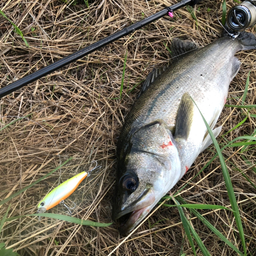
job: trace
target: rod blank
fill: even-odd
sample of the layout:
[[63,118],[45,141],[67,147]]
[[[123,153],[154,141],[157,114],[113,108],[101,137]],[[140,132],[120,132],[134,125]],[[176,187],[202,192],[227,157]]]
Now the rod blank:
[[200,2],[202,0],[182,0],[180,2],[162,10],[157,13],[146,18],[111,35],[93,44],[78,51],[39,70],[16,81],[0,89],[0,98],[7,95],[40,78],[68,64],[77,60],[98,49],[122,37],[127,35],[144,26],[166,15],[170,10],[174,11],[188,4],[193,5]]

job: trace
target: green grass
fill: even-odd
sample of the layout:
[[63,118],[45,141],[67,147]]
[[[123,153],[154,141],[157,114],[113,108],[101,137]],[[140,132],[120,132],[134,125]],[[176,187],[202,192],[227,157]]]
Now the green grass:
[[11,26],[13,26],[16,33],[21,36],[26,46],[29,47],[29,45],[24,36],[22,32],[18,27],[18,26],[13,23],[5,14],[1,9],[0,11],[0,15],[1,15],[13,25]]
[[179,204],[179,202],[174,199],[175,204],[177,205],[181,220],[185,231],[191,247],[193,251],[194,255],[196,255],[195,245],[194,244],[191,234],[191,226],[184,213],[182,208]]
[[89,8],[89,1],[88,0],[84,0],[84,2],[87,8]]
[[227,11],[226,0],[223,0],[222,5],[222,25],[224,26],[226,22],[226,17]]
[[135,84],[132,88],[128,90],[128,94],[129,94],[139,85],[144,81],[140,81],[139,83]]
[[250,77],[251,71],[249,71],[247,78],[246,85],[245,86],[244,93],[242,99],[242,103],[244,104],[248,91],[250,81]]
[[[226,186],[228,194],[228,195],[234,215],[237,226],[242,244],[244,252],[244,255],[248,255],[247,254],[245,239],[242,223],[240,214],[233,187],[231,180],[225,161],[218,143],[215,137],[214,136],[212,131],[207,122],[203,116],[199,108],[197,107],[203,119],[209,133],[214,145],[218,155],[222,169],[222,171]],[[197,106],[195,102],[193,103]]]
[[224,105],[227,107],[242,108],[243,110],[243,108],[247,109],[256,108],[256,105]]
[[192,226],[189,222],[185,215],[181,206],[177,200],[175,198],[174,200],[175,204],[177,205],[178,209],[186,234],[188,238],[193,251],[194,255],[196,255],[196,253],[194,245],[192,238],[193,235],[193,237],[197,243],[203,254],[203,255],[208,256],[210,256],[210,254],[208,250],[206,248],[203,242]]
[[8,124],[1,128],[0,127],[0,132],[10,126],[18,121],[26,118],[32,115],[33,114],[29,114],[29,115],[22,117],[16,119],[12,121]]
[[231,132],[235,130],[244,124],[248,117],[247,115],[243,120],[236,125],[231,129],[223,135],[221,136],[224,137]]
[[3,226],[7,218],[8,213],[10,208],[10,205],[9,205],[7,210],[5,214],[0,223],[0,233],[1,231]]
[[163,43],[165,47],[168,51],[171,55],[172,53],[168,46],[167,47],[167,43]]
[[[232,211],[232,210],[226,207],[220,205],[216,205],[202,204],[183,204],[179,206],[182,207],[190,209],[211,209],[209,210],[223,209]],[[171,207],[176,207],[175,205],[163,204],[164,206]],[[169,198],[168,196],[164,198]]]
[[[194,215],[201,221],[216,235],[230,247],[240,255],[243,255],[243,253],[238,250],[222,233],[218,230],[209,222],[198,212],[195,209],[197,208],[190,207],[190,212]],[[177,200],[183,203],[186,203],[186,201],[179,196],[178,195]]]
[[[5,245],[4,243],[0,243],[0,256],[18,256],[18,254],[11,249],[5,249]],[[1,232],[4,224],[7,220],[7,216],[10,209],[10,206],[12,205],[9,205],[7,210],[0,223],[0,234]]]
[[198,25],[198,21],[195,13],[193,8],[190,6],[186,6],[187,9],[191,15],[191,17],[195,20],[196,24],[197,27]]
[[123,70],[122,76],[120,88],[120,95],[119,96],[121,101],[122,97],[123,90],[124,84],[125,70],[126,69],[127,55],[128,54],[127,51],[125,56]]
[[100,227],[107,227],[111,225],[113,223],[100,223],[88,220],[84,220],[77,218],[65,215],[50,213],[36,213],[38,214],[33,214],[18,216],[10,217],[12,218],[8,218],[4,221],[11,221],[15,219],[19,219],[23,217],[33,216],[44,217],[60,220],[76,224],[89,226]]
[[5,245],[4,243],[0,243],[0,256],[19,256],[19,254],[15,252],[14,253],[12,249],[5,249]]
[[[195,255],[195,248],[194,241],[196,241],[204,256],[205,255],[210,255],[209,251],[204,247],[200,238],[191,225],[188,219],[186,218],[182,208],[185,208],[189,210],[191,214],[192,214],[202,221],[204,225],[208,227],[215,235],[227,245],[235,252],[239,255],[247,255],[247,251],[245,242],[245,238],[242,223],[241,218],[235,196],[233,187],[229,173],[226,166],[224,158],[222,152],[225,148],[230,147],[241,147],[240,152],[242,154],[248,150],[250,145],[256,145],[256,128],[251,136],[247,135],[238,137],[231,141],[226,143],[221,149],[217,142],[209,126],[203,116],[202,116],[208,131],[212,139],[214,145],[217,152],[200,171],[190,182],[196,177],[211,164],[216,157],[219,157],[226,186],[231,206],[231,209],[223,206],[217,205],[189,204],[180,196],[177,196],[189,183],[183,186],[180,190],[175,193],[174,198],[172,198],[176,205],[164,204],[165,206],[170,207],[178,207],[178,209],[184,229],[192,249]],[[242,244],[243,248],[243,253],[234,245],[218,230],[195,209],[224,210],[231,210],[234,215],[237,227]],[[239,172],[255,189],[256,187],[247,175],[233,164],[231,164],[235,170]],[[247,119],[247,117],[229,131],[226,134],[236,129],[241,126]],[[249,79],[247,79],[247,83],[245,92],[242,98],[244,103],[247,93],[248,89]],[[254,164],[249,161],[242,155],[242,157],[248,166],[253,168]],[[171,198],[167,196],[162,199]],[[243,108],[247,106],[242,105]],[[256,167],[254,171],[256,174]]]

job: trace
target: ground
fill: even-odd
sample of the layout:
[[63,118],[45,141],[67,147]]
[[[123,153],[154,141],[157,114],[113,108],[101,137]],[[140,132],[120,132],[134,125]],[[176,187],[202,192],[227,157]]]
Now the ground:
[[[193,255],[193,249],[188,239],[177,208],[173,207],[161,206],[129,237],[121,237],[115,224],[105,228],[85,226],[49,218],[29,216],[37,211],[37,204],[49,191],[65,180],[82,171],[89,171],[96,163],[101,166],[85,180],[65,203],[71,207],[76,206],[72,211],[72,216],[81,219],[104,223],[111,223],[111,200],[115,183],[116,159],[116,144],[125,117],[136,99],[142,82],[154,67],[165,65],[172,60],[169,50],[172,38],[190,39],[199,46],[203,47],[221,36],[222,28],[218,20],[222,20],[223,9],[221,0],[212,1],[206,0],[193,8],[182,8],[174,13],[174,19],[166,16],[82,58],[0,99],[0,201],[0,216],[2,229],[0,235],[0,243],[4,243],[7,249],[12,249],[20,255]],[[119,30],[159,11],[178,1],[136,0],[127,1],[103,0],[90,1],[84,0],[45,0],[39,1],[1,0],[0,5],[0,83],[3,87],[93,43]],[[181,196],[189,204],[224,205],[227,209],[197,210],[237,248],[243,253],[242,239],[231,208],[219,158],[210,161],[217,151],[212,146],[199,156],[194,165],[172,191],[173,195]],[[227,102],[218,123],[224,127],[218,139],[221,148],[239,136],[251,136],[255,138],[256,120],[256,65],[255,50],[236,54],[242,64],[239,72],[231,84]],[[223,153],[231,179],[243,226],[247,255],[256,255],[256,218],[255,186],[256,174],[255,160],[256,152],[255,145],[247,145],[248,139],[239,139],[243,144],[225,147]],[[238,255],[233,249],[185,207],[184,213],[202,241],[210,255]],[[68,215],[67,210],[63,205],[59,205],[48,212]],[[38,180],[64,163],[62,167],[42,181]],[[194,237],[196,255],[203,255]],[[238,2],[227,0],[227,11]],[[41,181],[32,186],[15,195],[15,193],[37,181]],[[231,105],[246,105],[255,107],[239,108]],[[244,89],[249,76],[248,90]],[[12,195],[12,200],[2,202]],[[170,199],[167,204],[175,204]],[[12,25],[19,27],[20,32]],[[253,27],[248,31],[255,32]],[[8,219],[17,216],[21,218]],[[207,163],[207,167],[200,172]],[[179,191],[186,183],[186,187]]]

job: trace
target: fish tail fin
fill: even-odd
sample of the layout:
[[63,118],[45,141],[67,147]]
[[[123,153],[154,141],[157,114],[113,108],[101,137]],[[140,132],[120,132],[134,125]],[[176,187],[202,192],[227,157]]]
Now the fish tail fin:
[[245,32],[241,32],[238,38],[239,42],[240,41],[242,48],[242,50],[251,50],[256,49],[256,38],[254,34],[252,33]]

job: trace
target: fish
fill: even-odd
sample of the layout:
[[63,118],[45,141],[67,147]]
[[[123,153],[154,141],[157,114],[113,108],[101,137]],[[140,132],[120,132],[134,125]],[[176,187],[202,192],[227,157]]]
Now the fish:
[[71,195],[77,188],[82,181],[88,176],[88,172],[83,171],[62,183],[45,196],[38,204],[37,209],[38,207],[38,213],[43,213],[59,204],[59,203],[63,201]]
[[154,69],[147,77],[142,86],[141,94],[126,117],[117,144],[117,161],[116,190],[113,198],[112,217],[118,224],[120,233],[127,236],[150,212],[163,196],[167,194],[189,169],[199,154],[213,143],[199,111],[199,109],[216,137],[220,134],[222,126],[214,128],[226,102],[230,83],[239,71],[241,63],[234,55],[238,51],[256,49],[256,38],[252,33],[242,32],[235,38],[224,35],[212,43],[202,48],[197,47],[195,43],[173,38],[171,48],[174,60],[167,68]]

